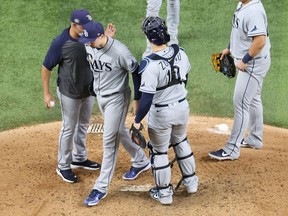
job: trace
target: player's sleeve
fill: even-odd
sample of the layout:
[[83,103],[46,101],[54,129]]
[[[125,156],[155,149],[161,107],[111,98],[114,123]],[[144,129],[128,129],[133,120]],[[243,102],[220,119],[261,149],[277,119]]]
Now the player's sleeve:
[[138,73],[139,67],[139,65],[136,70],[136,72],[135,70],[132,74],[134,89],[134,100],[138,100],[140,99],[142,94],[139,89],[141,84],[141,74]]
[[262,35],[266,35],[267,37],[267,31],[265,15],[263,12],[259,11],[256,12],[258,13],[253,13],[253,16],[249,16],[249,19],[247,20],[246,29],[248,38],[249,37],[257,36]]
[[153,61],[152,65],[148,58],[144,58],[141,62],[140,65],[139,72],[141,75],[141,81],[140,90],[143,94],[143,92],[151,94],[155,94],[158,83],[158,69],[157,64],[153,64],[154,63]]
[[135,119],[135,123],[140,123],[142,120],[147,114],[150,109],[153,100],[154,94],[144,93],[143,93],[139,103],[139,108],[136,115]]
[[63,42],[58,39],[60,38],[55,38],[52,42],[47,53],[43,62],[43,64],[48,70],[52,71],[52,70],[56,65],[60,63],[62,54],[62,50]]
[[121,65],[121,67],[132,73],[138,69],[138,63],[137,61],[128,48],[124,44],[121,48],[119,58],[119,65]]

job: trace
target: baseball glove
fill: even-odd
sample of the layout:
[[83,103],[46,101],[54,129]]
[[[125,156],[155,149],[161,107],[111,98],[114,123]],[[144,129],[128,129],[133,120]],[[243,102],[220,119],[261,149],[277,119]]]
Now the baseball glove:
[[224,56],[220,61],[221,54],[223,53],[215,53],[217,54],[212,54],[212,56],[211,57],[213,66],[216,72],[220,72],[222,73],[229,78],[231,78],[235,77],[236,73],[236,68],[235,66],[233,57],[230,55],[224,55]]
[[133,124],[133,122],[130,129],[131,136],[131,140],[132,138],[133,142],[140,146],[141,148],[145,149],[147,144],[146,145],[146,141],[145,138],[141,132],[144,128],[143,124],[141,122],[140,124],[140,128],[138,129],[135,128]]

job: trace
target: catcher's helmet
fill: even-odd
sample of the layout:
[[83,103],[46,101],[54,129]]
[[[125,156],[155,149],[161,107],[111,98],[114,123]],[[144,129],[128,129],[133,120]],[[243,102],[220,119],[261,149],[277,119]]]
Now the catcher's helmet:
[[142,25],[142,29],[149,41],[156,45],[160,45],[168,43],[170,40],[170,36],[168,32],[167,27],[164,20],[159,17],[156,17],[150,16],[143,20]]

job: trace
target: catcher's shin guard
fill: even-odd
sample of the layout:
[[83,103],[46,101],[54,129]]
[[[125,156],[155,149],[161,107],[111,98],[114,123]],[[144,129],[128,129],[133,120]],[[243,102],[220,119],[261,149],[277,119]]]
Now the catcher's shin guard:
[[158,190],[168,189],[169,191],[171,184],[170,186],[171,176],[171,170],[168,156],[167,152],[159,152],[154,149],[150,142],[148,142],[149,153],[152,170],[155,182]]
[[183,182],[185,186],[189,184],[189,178],[193,178],[191,177],[195,176],[195,160],[191,148],[187,139],[186,137],[184,140],[178,143],[171,144],[171,145],[173,148],[176,155],[176,158],[171,162],[171,166],[173,165],[173,161],[177,160],[179,166],[180,172],[181,170],[182,177],[176,186],[174,190],[177,191],[181,184]]

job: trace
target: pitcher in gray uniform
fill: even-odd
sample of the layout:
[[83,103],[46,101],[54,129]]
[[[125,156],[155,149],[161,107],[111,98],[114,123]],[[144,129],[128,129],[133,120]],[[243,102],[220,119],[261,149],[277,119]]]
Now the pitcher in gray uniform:
[[[261,92],[264,79],[270,67],[270,43],[268,31],[268,25],[266,13],[260,0],[240,0],[233,17],[232,25],[232,29],[229,46],[222,51],[222,56],[230,53],[234,56],[236,68],[238,69],[238,74],[235,87],[233,100],[234,106],[234,121],[231,135],[224,148],[214,152],[210,152],[209,156],[215,159],[222,160],[234,160],[239,158],[240,154],[240,147],[245,147],[259,149],[263,147],[263,110],[261,98]],[[249,134],[245,139],[244,137],[246,130],[249,126]]]
[[139,65],[127,47],[119,41],[104,35],[104,30],[102,24],[98,22],[92,22],[84,25],[85,31],[79,41],[86,44],[87,58],[94,76],[94,91],[97,97],[98,106],[104,118],[103,147],[103,157],[100,175],[95,182],[93,189],[85,201],[85,205],[90,206],[96,205],[107,195],[109,183],[111,182],[115,168],[119,147],[119,143],[122,143],[125,149],[131,155],[133,164],[130,170],[123,175],[124,180],[133,180],[142,172],[147,170],[151,167],[150,162],[145,153],[139,146],[132,142],[129,131],[125,126],[125,122],[128,110],[130,104],[131,92],[129,85],[129,70],[132,74],[134,85],[134,100],[137,101],[141,96],[139,89],[141,76],[138,73]]
[[140,89],[142,96],[139,103],[139,107],[135,119],[134,125],[138,130],[141,120],[148,114],[148,132],[150,140],[148,145],[150,153],[150,158],[156,187],[150,189],[150,196],[164,205],[172,203],[173,189],[171,183],[171,170],[168,155],[169,146],[173,147],[182,176],[180,183],[183,183],[188,193],[193,193],[197,192],[198,186],[198,178],[195,174],[195,160],[186,133],[190,110],[189,105],[186,99],[187,91],[185,87],[188,79],[188,74],[191,67],[187,56],[184,51],[176,44],[169,46],[166,45],[170,40],[165,21],[158,17],[147,17],[142,24],[142,29],[150,42],[152,47],[153,53],[141,60],[139,72],[141,75],[141,84]]

